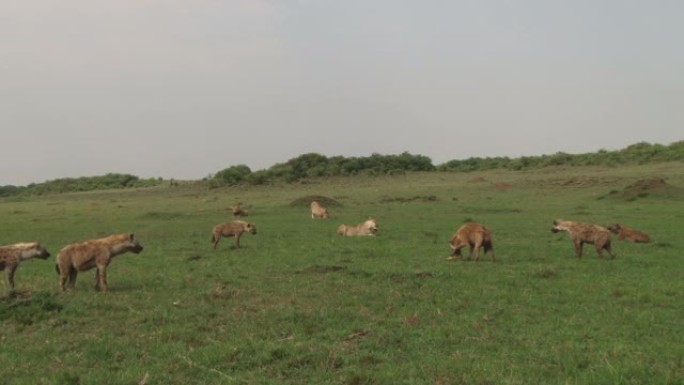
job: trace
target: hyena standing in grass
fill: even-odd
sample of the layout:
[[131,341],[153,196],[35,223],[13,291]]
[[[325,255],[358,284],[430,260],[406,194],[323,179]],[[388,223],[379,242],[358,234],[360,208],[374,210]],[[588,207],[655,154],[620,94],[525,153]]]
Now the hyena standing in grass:
[[312,219],[319,218],[327,219],[331,217],[327,209],[322,206],[321,206],[319,202],[314,200],[315,201],[312,201],[310,205],[311,213],[311,217]]
[[256,228],[253,224],[243,221],[238,220],[236,221],[228,222],[215,225],[212,231],[212,241],[214,245],[214,251],[216,249],[221,237],[235,237],[236,243],[236,248],[240,248],[240,237],[244,232],[248,232],[252,234],[256,234]]
[[588,243],[594,245],[598,255],[601,259],[604,248],[610,254],[612,258],[616,258],[611,249],[611,234],[609,230],[601,226],[592,224],[557,219],[553,223],[552,232],[556,233],[561,231],[565,231],[569,233],[574,244],[577,258],[581,258],[584,243]]
[[495,255],[491,230],[480,224],[472,222],[468,222],[460,227],[449,242],[452,252],[448,259],[454,259],[462,256],[461,251],[463,247],[469,246],[470,250],[470,254],[469,258],[475,257],[475,261],[478,261],[480,256],[480,248],[484,249],[485,254],[489,251],[491,251],[492,262],[495,262]]
[[143,249],[143,247],[133,233],[124,233],[108,236],[108,237],[70,244],[62,248],[59,253],[56,260],[56,269],[60,276],[60,288],[63,292],[68,279],[70,288],[74,288],[78,272],[97,268],[93,285],[96,290],[108,291],[106,269],[115,256],[128,252],[140,253]]
[[7,280],[9,288],[9,292],[12,293],[15,287],[14,276],[17,269],[21,261],[33,258],[47,259],[51,254],[40,243],[34,242],[30,242],[28,243],[18,243],[4,246],[0,246],[0,271],[5,270],[7,271]]

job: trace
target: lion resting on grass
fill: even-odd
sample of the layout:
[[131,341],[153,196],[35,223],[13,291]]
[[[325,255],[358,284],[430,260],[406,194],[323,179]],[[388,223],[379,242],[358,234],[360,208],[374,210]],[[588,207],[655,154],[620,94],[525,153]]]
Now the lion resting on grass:
[[311,211],[311,218],[313,219],[317,218],[321,218],[325,219],[330,218],[330,215],[326,208],[322,207],[319,202],[314,200],[315,201],[312,201],[310,205]]
[[238,220],[232,222],[224,223],[214,226],[212,233],[212,241],[214,245],[214,251],[216,249],[221,237],[235,237],[236,243],[236,248],[240,248],[240,237],[244,232],[248,232],[252,234],[256,234],[256,228],[253,224],[243,221]]
[[601,226],[597,225],[579,222],[558,219],[553,222],[552,232],[556,233],[561,231],[565,231],[569,233],[574,244],[577,258],[581,258],[583,246],[586,243],[593,244],[597,250],[598,257],[602,257],[602,251],[605,249],[614,259],[615,255],[611,250],[611,235],[609,230]]
[[483,248],[485,254],[491,250],[492,261],[495,261],[495,254],[493,244],[491,231],[486,227],[480,224],[473,222],[468,222],[460,227],[452,237],[449,243],[452,250],[452,252],[448,259],[455,259],[458,257],[462,257],[461,249],[466,246],[470,246],[470,254],[469,259],[475,256],[475,260],[478,261],[480,256],[480,249]]
[[347,225],[343,224],[339,226],[337,230],[337,234],[347,236],[375,236],[379,228],[376,219],[371,217],[363,223],[356,225]]
[[62,248],[59,253],[56,260],[56,269],[60,276],[60,290],[65,291],[65,286],[68,278],[70,288],[74,288],[78,272],[97,268],[93,285],[96,290],[99,289],[104,292],[108,291],[106,269],[114,257],[130,251],[139,254],[143,249],[143,247],[133,233],[124,233],[108,236],[108,237],[70,244]]
[[9,288],[9,292],[12,293],[15,287],[14,275],[21,261],[37,257],[37,258],[44,259],[48,258],[51,254],[42,245],[36,242],[30,242],[28,243],[18,243],[4,246],[0,246],[0,271],[5,270],[7,271],[7,280]]
[[617,235],[619,240],[627,240],[638,243],[648,243],[652,241],[649,235],[641,231],[636,230],[616,223],[608,227],[608,230]]

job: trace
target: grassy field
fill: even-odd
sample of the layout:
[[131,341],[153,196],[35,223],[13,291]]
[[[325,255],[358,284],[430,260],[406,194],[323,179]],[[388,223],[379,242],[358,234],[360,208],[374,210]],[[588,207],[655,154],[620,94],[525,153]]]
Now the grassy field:
[[[314,181],[307,184],[206,190],[192,185],[129,191],[114,191],[0,200],[0,244],[40,240],[54,257],[24,262],[16,273],[17,296],[8,299],[6,283],[0,286],[0,384],[684,384],[684,242],[681,233],[684,222],[684,168],[681,162],[623,168],[558,168],[527,172],[427,173]],[[110,293],[94,292],[91,285],[94,272],[80,273],[76,290],[60,294],[53,260],[59,249],[67,243],[131,230],[146,248],[140,255],[128,254],[115,258],[109,270]],[[567,234],[551,234],[551,222],[557,218],[607,224],[618,222],[648,232],[655,240],[650,245],[613,241],[617,259],[598,259],[590,244],[579,261]],[[476,220],[492,228],[498,261],[447,261],[450,235],[466,220]],[[244,234],[239,251],[232,248],[233,239],[223,239],[217,251],[212,250],[211,227],[230,218],[227,207],[238,202],[251,211],[247,219],[257,225],[258,235]],[[314,193],[336,199],[341,206],[329,206],[333,219],[311,221],[307,207],[289,204]],[[334,234],[338,224],[360,222],[375,215],[381,228],[377,238],[340,238]],[[666,178],[669,188],[654,187],[629,196],[627,187],[652,175]]]

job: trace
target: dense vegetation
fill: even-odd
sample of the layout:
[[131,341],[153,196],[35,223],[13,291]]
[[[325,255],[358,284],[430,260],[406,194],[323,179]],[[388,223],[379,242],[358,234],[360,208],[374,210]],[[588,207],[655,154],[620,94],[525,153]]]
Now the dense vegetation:
[[142,179],[136,176],[128,174],[109,173],[101,176],[70,178],[62,178],[41,183],[30,184],[26,187],[8,186],[0,186],[0,197],[3,197],[21,194],[42,195],[42,194],[101,190],[130,188],[149,187],[155,186],[163,183],[162,179]]
[[210,180],[210,184],[215,187],[224,185],[247,184],[257,185],[279,180],[290,182],[300,181],[315,177],[338,176],[348,176],[362,174],[392,174],[410,171],[449,171],[468,172],[498,169],[513,170],[525,170],[538,169],[551,166],[609,166],[634,165],[684,160],[684,141],[680,141],[667,146],[659,144],[638,143],[621,150],[613,151],[601,150],[595,153],[579,154],[569,154],[561,152],[552,155],[528,156],[518,158],[500,157],[475,157],[463,160],[452,160],[436,167],[428,157],[405,152],[399,155],[384,155],[374,154],[369,157],[356,157],[346,158],[341,156],[329,157],[315,153],[305,154],[265,170],[253,172],[245,165],[232,166],[216,173]]
[[[518,171],[537,169],[553,166],[607,166],[636,165],[675,161],[684,161],[684,141],[679,141],[669,145],[653,144],[643,142],[632,145],[624,149],[613,151],[601,150],[595,153],[571,154],[560,152],[552,155],[526,156],[517,158],[501,157],[474,157],[463,160],[454,160],[435,166],[429,157],[421,155],[414,155],[407,152],[397,155],[373,154],[367,157],[349,157],[337,156],[329,157],[316,153],[307,153],[263,170],[253,171],[244,164],[230,166],[217,172],[204,180],[212,188],[224,186],[241,185],[260,185],[277,182],[300,182],[320,177],[367,175],[386,175],[399,174],[411,171],[467,172],[501,169]],[[0,186],[0,197],[22,194],[39,195],[49,193],[56,193],[155,186],[165,182],[160,178],[142,179],[130,174],[110,174],[102,176],[58,179],[42,183],[31,184],[25,187],[9,186]]]

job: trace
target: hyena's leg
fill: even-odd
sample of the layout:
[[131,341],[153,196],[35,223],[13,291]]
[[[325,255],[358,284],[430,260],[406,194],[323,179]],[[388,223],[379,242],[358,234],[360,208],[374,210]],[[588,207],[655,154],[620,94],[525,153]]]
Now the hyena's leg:
[[488,242],[484,244],[484,250],[485,254],[489,251],[491,251],[492,260],[494,263],[495,259],[495,252],[492,244]]
[[242,233],[237,233],[239,234],[235,235],[236,243],[236,248],[240,249],[240,238]]
[[69,273],[69,287],[73,289],[74,288],[76,287],[76,277],[78,277],[78,269],[77,271],[75,267],[70,267],[69,270],[68,275]]
[[100,272],[99,268],[96,268],[95,271],[93,283],[93,287],[96,291],[97,290],[100,288]]
[[216,249],[218,244],[221,238],[221,234],[220,233],[216,233],[213,235],[214,249],[215,251]]
[[482,248],[482,244],[481,242],[477,242],[472,246],[471,247],[471,254],[470,258],[472,259],[474,253],[475,259],[475,261],[479,261],[480,255],[480,249]]
[[604,248],[610,255],[612,260],[613,259],[615,258],[615,254],[612,251],[611,247],[611,243],[609,242],[602,246],[603,250]]
[[97,268],[97,275],[99,278],[99,287],[101,291],[106,292],[108,291],[107,280],[106,269],[106,265],[98,265]]
[[8,266],[7,267],[7,280],[10,293],[11,292],[13,292],[15,287],[14,276],[16,270],[18,266],[18,263],[15,263]]
[[574,242],[575,246],[576,256],[577,258],[581,258],[582,257],[583,243],[582,241],[577,240]]

